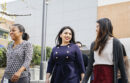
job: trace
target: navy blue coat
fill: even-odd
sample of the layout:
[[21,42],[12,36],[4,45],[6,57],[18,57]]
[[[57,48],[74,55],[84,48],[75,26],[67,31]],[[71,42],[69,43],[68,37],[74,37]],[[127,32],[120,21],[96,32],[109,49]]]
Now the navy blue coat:
[[54,47],[52,51],[51,56],[48,62],[47,73],[51,73],[52,74],[51,83],[80,83],[81,73],[84,73],[85,71],[83,60],[81,52],[77,45],[71,43],[71,44],[65,46],[61,46],[57,47],[59,46]]

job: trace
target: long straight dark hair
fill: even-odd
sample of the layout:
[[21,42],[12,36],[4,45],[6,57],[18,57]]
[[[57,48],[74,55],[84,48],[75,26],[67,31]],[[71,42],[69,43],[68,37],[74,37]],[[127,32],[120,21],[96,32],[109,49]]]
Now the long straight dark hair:
[[72,34],[72,39],[71,37],[70,43],[74,43],[75,45],[75,34],[73,29],[69,26],[65,26],[62,28],[61,29],[56,37],[55,41],[56,45],[56,46],[60,46],[62,44],[62,40],[60,36],[63,32],[64,30],[69,29],[70,30]]
[[102,18],[98,20],[97,21],[98,25],[99,23],[99,31],[96,38],[95,43],[93,50],[96,51],[99,49],[99,55],[100,55],[105,46],[107,41],[109,38],[109,37],[113,37],[113,27],[111,21],[107,18]]

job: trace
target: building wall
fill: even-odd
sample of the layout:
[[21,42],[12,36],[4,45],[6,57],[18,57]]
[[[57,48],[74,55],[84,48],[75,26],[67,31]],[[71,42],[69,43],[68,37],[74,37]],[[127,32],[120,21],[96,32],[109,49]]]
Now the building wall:
[[[2,23],[0,23],[0,26],[1,28],[6,30],[9,31],[9,26],[15,23],[13,22],[15,21],[12,21],[5,19],[2,18],[0,21],[0,22],[4,22]],[[1,21],[1,20],[2,20],[3,21]]]
[[8,43],[8,40],[1,38],[0,39],[0,45],[2,45],[6,47],[7,47]]
[[47,43],[50,45],[55,45],[55,38],[59,31],[63,26],[70,26],[74,29],[76,36],[75,36],[77,41],[80,41],[89,48],[89,47],[91,43],[94,39],[96,35],[95,26],[96,26],[97,12],[97,0],[50,0],[48,7],[48,13],[47,30]]
[[[97,15],[97,0],[49,0],[49,2],[47,12],[48,16],[47,14],[47,38],[46,36],[47,41],[47,43],[46,41],[47,46],[51,46],[51,47],[55,46],[55,38],[59,30],[64,26],[70,26],[75,30],[76,36],[76,40],[81,41],[81,42],[89,47],[91,43],[94,39],[96,34],[95,30]],[[37,44],[41,45],[42,20],[42,8],[43,10],[42,0],[24,0],[24,2],[16,1],[9,4],[8,7],[14,9],[12,10],[16,10],[16,5],[19,12],[25,13],[29,10],[27,9],[31,10],[31,16],[16,17],[15,23],[19,23],[25,26],[26,30],[29,34],[30,36],[30,40],[33,44]],[[27,8],[26,6],[27,3]],[[21,8],[19,8],[20,6]]]
[[[11,21],[7,19],[1,18],[0,21],[1,22],[3,23],[0,23],[0,32],[1,30],[0,39],[0,44],[5,46],[6,48],[8,44],[9,30],[10,32],[9,26],[13,24],[14,22],[15,21]],[[5,36],[6,36],[6,37],[5,38]]]
[[114,36],[119,38],[121,42],[125,47],[126,52],[129,57],[130,60],[130,50],[129,52],[130,46],[130,0],[98,0],[98,19],[104,17],[110,18],[112,22],[114,29],[113,27],[114,31]]
[[101,6],[114,4],[125,2],[126,2],[130,1],[130,0],[98,0],[98,6]]
[[118,0],[116,3],[112,4],[108,3],[110,4],[101,5],[100,3],[101,6],[98,7],[98,19],[104,17],[110,18],[112,22],[114,29],[114,36],[118,37],[119,38],[129,38],[130,36],[130,1],[120,2],[118,4]]

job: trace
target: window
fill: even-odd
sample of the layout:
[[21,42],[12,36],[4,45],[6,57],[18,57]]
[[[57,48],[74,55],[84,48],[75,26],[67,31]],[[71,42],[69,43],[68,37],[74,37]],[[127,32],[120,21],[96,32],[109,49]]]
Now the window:
[[0,30],[0,38],[2,38],[7,39],[8,37],[8,32],[7,32]]

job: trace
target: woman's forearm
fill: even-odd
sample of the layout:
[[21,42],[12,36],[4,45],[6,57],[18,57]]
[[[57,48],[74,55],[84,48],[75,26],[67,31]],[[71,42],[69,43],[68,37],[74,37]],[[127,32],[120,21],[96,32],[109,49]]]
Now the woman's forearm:
[[46,75],[46,79],[49,79],[51,75],[52,74],[48,73]]
[[22,72],[21,73],[27,69],[23,66],[18,70],[18,72]]
[[85,74],[83,73],[81,73],[81,80],[83,80]]

